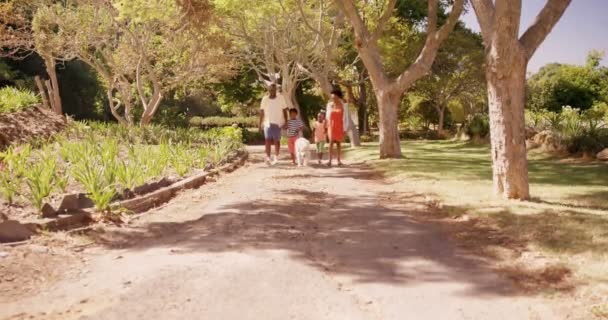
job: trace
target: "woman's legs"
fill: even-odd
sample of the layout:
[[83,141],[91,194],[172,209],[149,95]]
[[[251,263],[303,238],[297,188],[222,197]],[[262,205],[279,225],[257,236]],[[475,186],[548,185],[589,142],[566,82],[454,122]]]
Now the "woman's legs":
[[338,165],[342,165],[341,158],[341,142],[336,142],[337,150],[337,159]]

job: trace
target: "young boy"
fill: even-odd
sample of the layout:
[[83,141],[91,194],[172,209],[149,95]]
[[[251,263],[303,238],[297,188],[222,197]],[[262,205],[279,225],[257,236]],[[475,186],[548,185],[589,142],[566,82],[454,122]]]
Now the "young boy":
[[327,138],[327,122],[325,119],[325,114],[322,112],[318,112],[317,119],[314,124],[313,131],[313,135],[315,140],[317,153],[318,157],[318,163],[321,164],[323,157],[324,148]]
[[289,110],[289,120],[287,121],[286,128],[288,140],[288,148],[291,155],[293,165],[296,165],[295,144],[296,140],[303,134],[304,124],[301,120],[297,118],[298,113],[297,109],[293,108]]

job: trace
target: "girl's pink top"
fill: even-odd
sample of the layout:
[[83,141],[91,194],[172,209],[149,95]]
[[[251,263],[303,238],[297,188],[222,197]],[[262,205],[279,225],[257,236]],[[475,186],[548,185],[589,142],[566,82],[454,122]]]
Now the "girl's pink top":
[[314,125],[315,137],[315,142],[325,142],[326,140],[326,130],[327,124],[326,126],[326,121],[320,122],[317,120]]

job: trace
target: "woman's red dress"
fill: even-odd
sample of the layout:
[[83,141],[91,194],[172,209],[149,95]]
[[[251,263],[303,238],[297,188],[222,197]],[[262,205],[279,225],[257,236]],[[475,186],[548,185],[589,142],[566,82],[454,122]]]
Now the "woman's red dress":
[[330,117],[330,121],[331,125],[329,129],[329,136],[331,140],[330,142],[342,142],[344,138],[344,131],[343,120],[344,108],[336,108],[334,107],[331,112]]

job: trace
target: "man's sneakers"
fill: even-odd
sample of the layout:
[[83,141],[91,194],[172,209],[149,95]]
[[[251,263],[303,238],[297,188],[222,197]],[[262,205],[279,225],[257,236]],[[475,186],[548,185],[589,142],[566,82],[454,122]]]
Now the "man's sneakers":
[[276,165],[278,163],[278,159],[276,155],[273,155],[272,158],[267,156],[265,159],[265,163],[268,165]]

